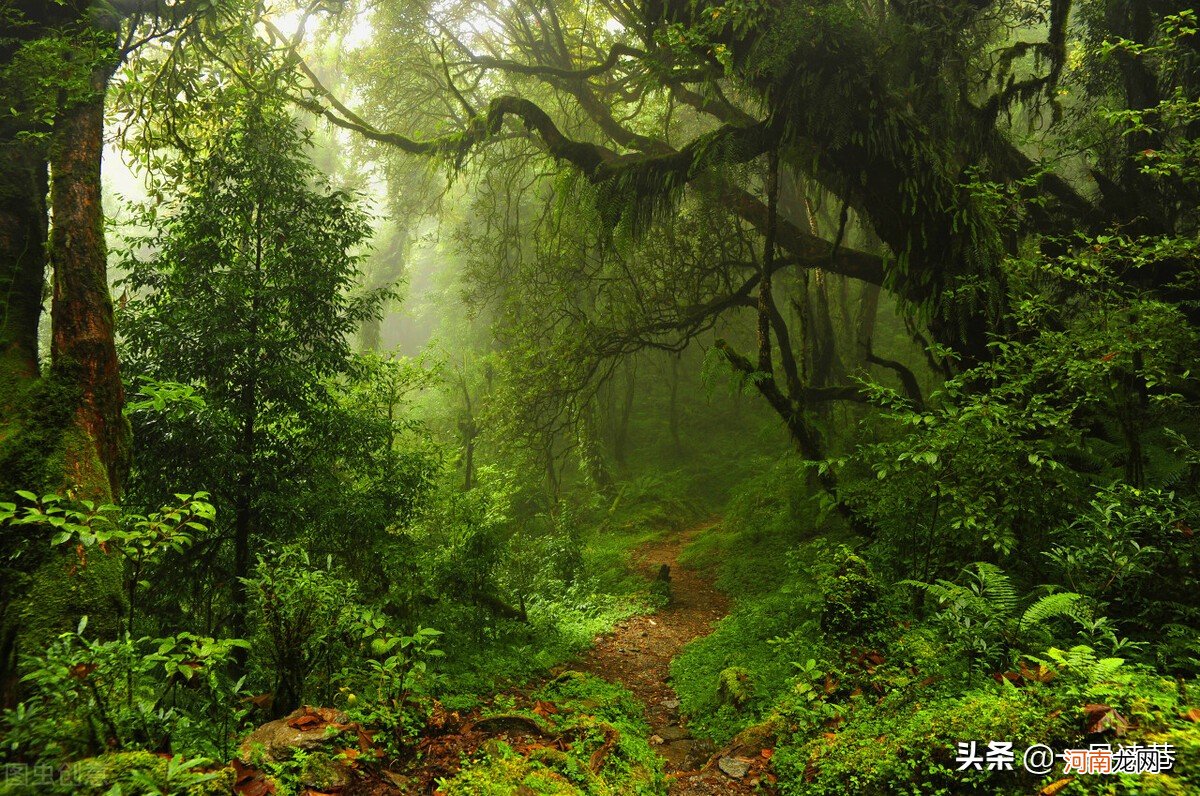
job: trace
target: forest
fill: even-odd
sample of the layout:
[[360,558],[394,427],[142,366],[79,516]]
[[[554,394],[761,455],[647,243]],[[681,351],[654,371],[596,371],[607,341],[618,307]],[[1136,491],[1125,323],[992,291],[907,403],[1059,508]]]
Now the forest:
[[1200,793],[1200,377],[1200,174],[1200,8],[1164,0],[0,0],[0,763],[0,795],[824,796],[1183,796]]

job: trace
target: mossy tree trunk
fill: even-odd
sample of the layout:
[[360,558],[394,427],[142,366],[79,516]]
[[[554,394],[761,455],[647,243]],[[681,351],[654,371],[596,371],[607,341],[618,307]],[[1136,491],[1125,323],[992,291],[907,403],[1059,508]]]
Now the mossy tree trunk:
[[18,140],[0,131],[0,294],[5,297],[0,325],[0,411],[7,418],[15,408],[12,404],[17,387],[38,374],[38,328],[41,312],[46,260],[45,254],[47,214],[46,201],[48,170],[45,156],[36,143]]
[[[101,190],[105,88],[116,64],[102,64],[92,71],[90,79],[91,96],[84,101],[61,109],[55,125],[51,156],[52,166],[51,202],[53,209],[51,257],[53,270],[52,329],[52,371],[55,377],[77,388],[79,396],[73,424],[83,449],[67,452],[63,461],[65,480],[77,489],[79,496],[91,499],[118,498],[128,466],[128,425],[122,413],[124,399],[115,346],[113,308],[107,277],[107,258]],[[97,460],[103,472],[92,470]]]
[[[14,488],[64,493],[70,497],[104,503],[117,500],[128,465],[128,426],[122,414],[123,394],[115,351],[112,303],[108,288],[101,188],[105,89],[117,62],[115,45],[100,58],[78,66],[84,73],[86,92],[62,90],[49,134],[24,148],[9,140],[6,149],[17,154],[0,170],[0,274],[7,296],[0,325],[0,354],[5,368],[0,383],[0,405],[6,409],[0,432],[0,484],[8,494]],[[123,611],[121,559],[92,547],[52,551],[42,533],[25,538],[5,533],[6,584],[0,616],[0,675],[6,704],[17,698],[17,667],[22,651],[40,649],[87,614],[91,633],[115,634]],[[51,369],[45,377],[38,369],[37,331],[42,305],[48,251],[53,274]],[[79,29],[91,40],[94,33],[78,20]],[[48,211],[52,210],[52,231],[47,241]],[[14,561],[12,554],[23,547],[26,553]],[[63,35],[60,28],[45,35]]]

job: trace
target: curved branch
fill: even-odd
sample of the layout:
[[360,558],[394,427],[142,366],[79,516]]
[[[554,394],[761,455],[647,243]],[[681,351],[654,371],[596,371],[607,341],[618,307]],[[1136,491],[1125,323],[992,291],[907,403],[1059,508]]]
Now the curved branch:
[[569,80],[578,80],[598,76],[610,70],[624,57],[644,59],[649,57],[649,53],[629,45],[618,43],[611,47],[607,56],[601,63],[586,68],[568,69],[544,65],[533,65],[507,59],[472,54],[464,48],[468,63],[485,68],[501,70],[512,73]]
[[866,358],[867,362],[893,370],[900,379],[906,395],[913,403],[916,411],[922,411],[924,407],[924,400],[918,380],[912,370],[900,362],[876,356],[872,351],[868,350]]

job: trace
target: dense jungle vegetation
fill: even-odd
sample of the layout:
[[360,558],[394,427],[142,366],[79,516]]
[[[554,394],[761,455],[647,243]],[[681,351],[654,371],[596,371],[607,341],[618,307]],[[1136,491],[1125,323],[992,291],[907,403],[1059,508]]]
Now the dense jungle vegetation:
[[[0,757],[0,794],[1042,794],[1200,794],[1200,327],[1200,10],[1169,0],[0,0]],[[1023,766],[1022,751],[1039,743],[1058,753],[1099,744],[1169,750],[1173,760],[1148,773],[1094,773]],[[1015,766],[963,765],[968,743],[1011,742]]]

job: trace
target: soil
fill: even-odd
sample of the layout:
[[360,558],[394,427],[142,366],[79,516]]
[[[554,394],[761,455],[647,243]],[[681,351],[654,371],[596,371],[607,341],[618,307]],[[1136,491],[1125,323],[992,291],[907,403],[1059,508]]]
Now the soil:
[[[770,752],[752,757],[727,757],[709,741],[692,736],[679,712],[680,702],[670,683],[670,663],[689,642],[708,634],[728,611],[729,601],[706,574],[679,565],[678,557],[693,539],[713,526],[711,522],[646,544],[634,553],[634,565],[648,578],[655,578],[664,564],[669,567],[671,600],[666,607],[653,614],[633,617],[617,624],[610,633],[597,637],[593,647],[570,666],[625,686],[644,704],[654,744],[665,761],[672,796],[707,796],[711,794],[761,794],[772,778],[762,772]],[[727,768],[740,769],[745,762],[747,772],[737,780],[722,772],[719,763],[723,757]]]

